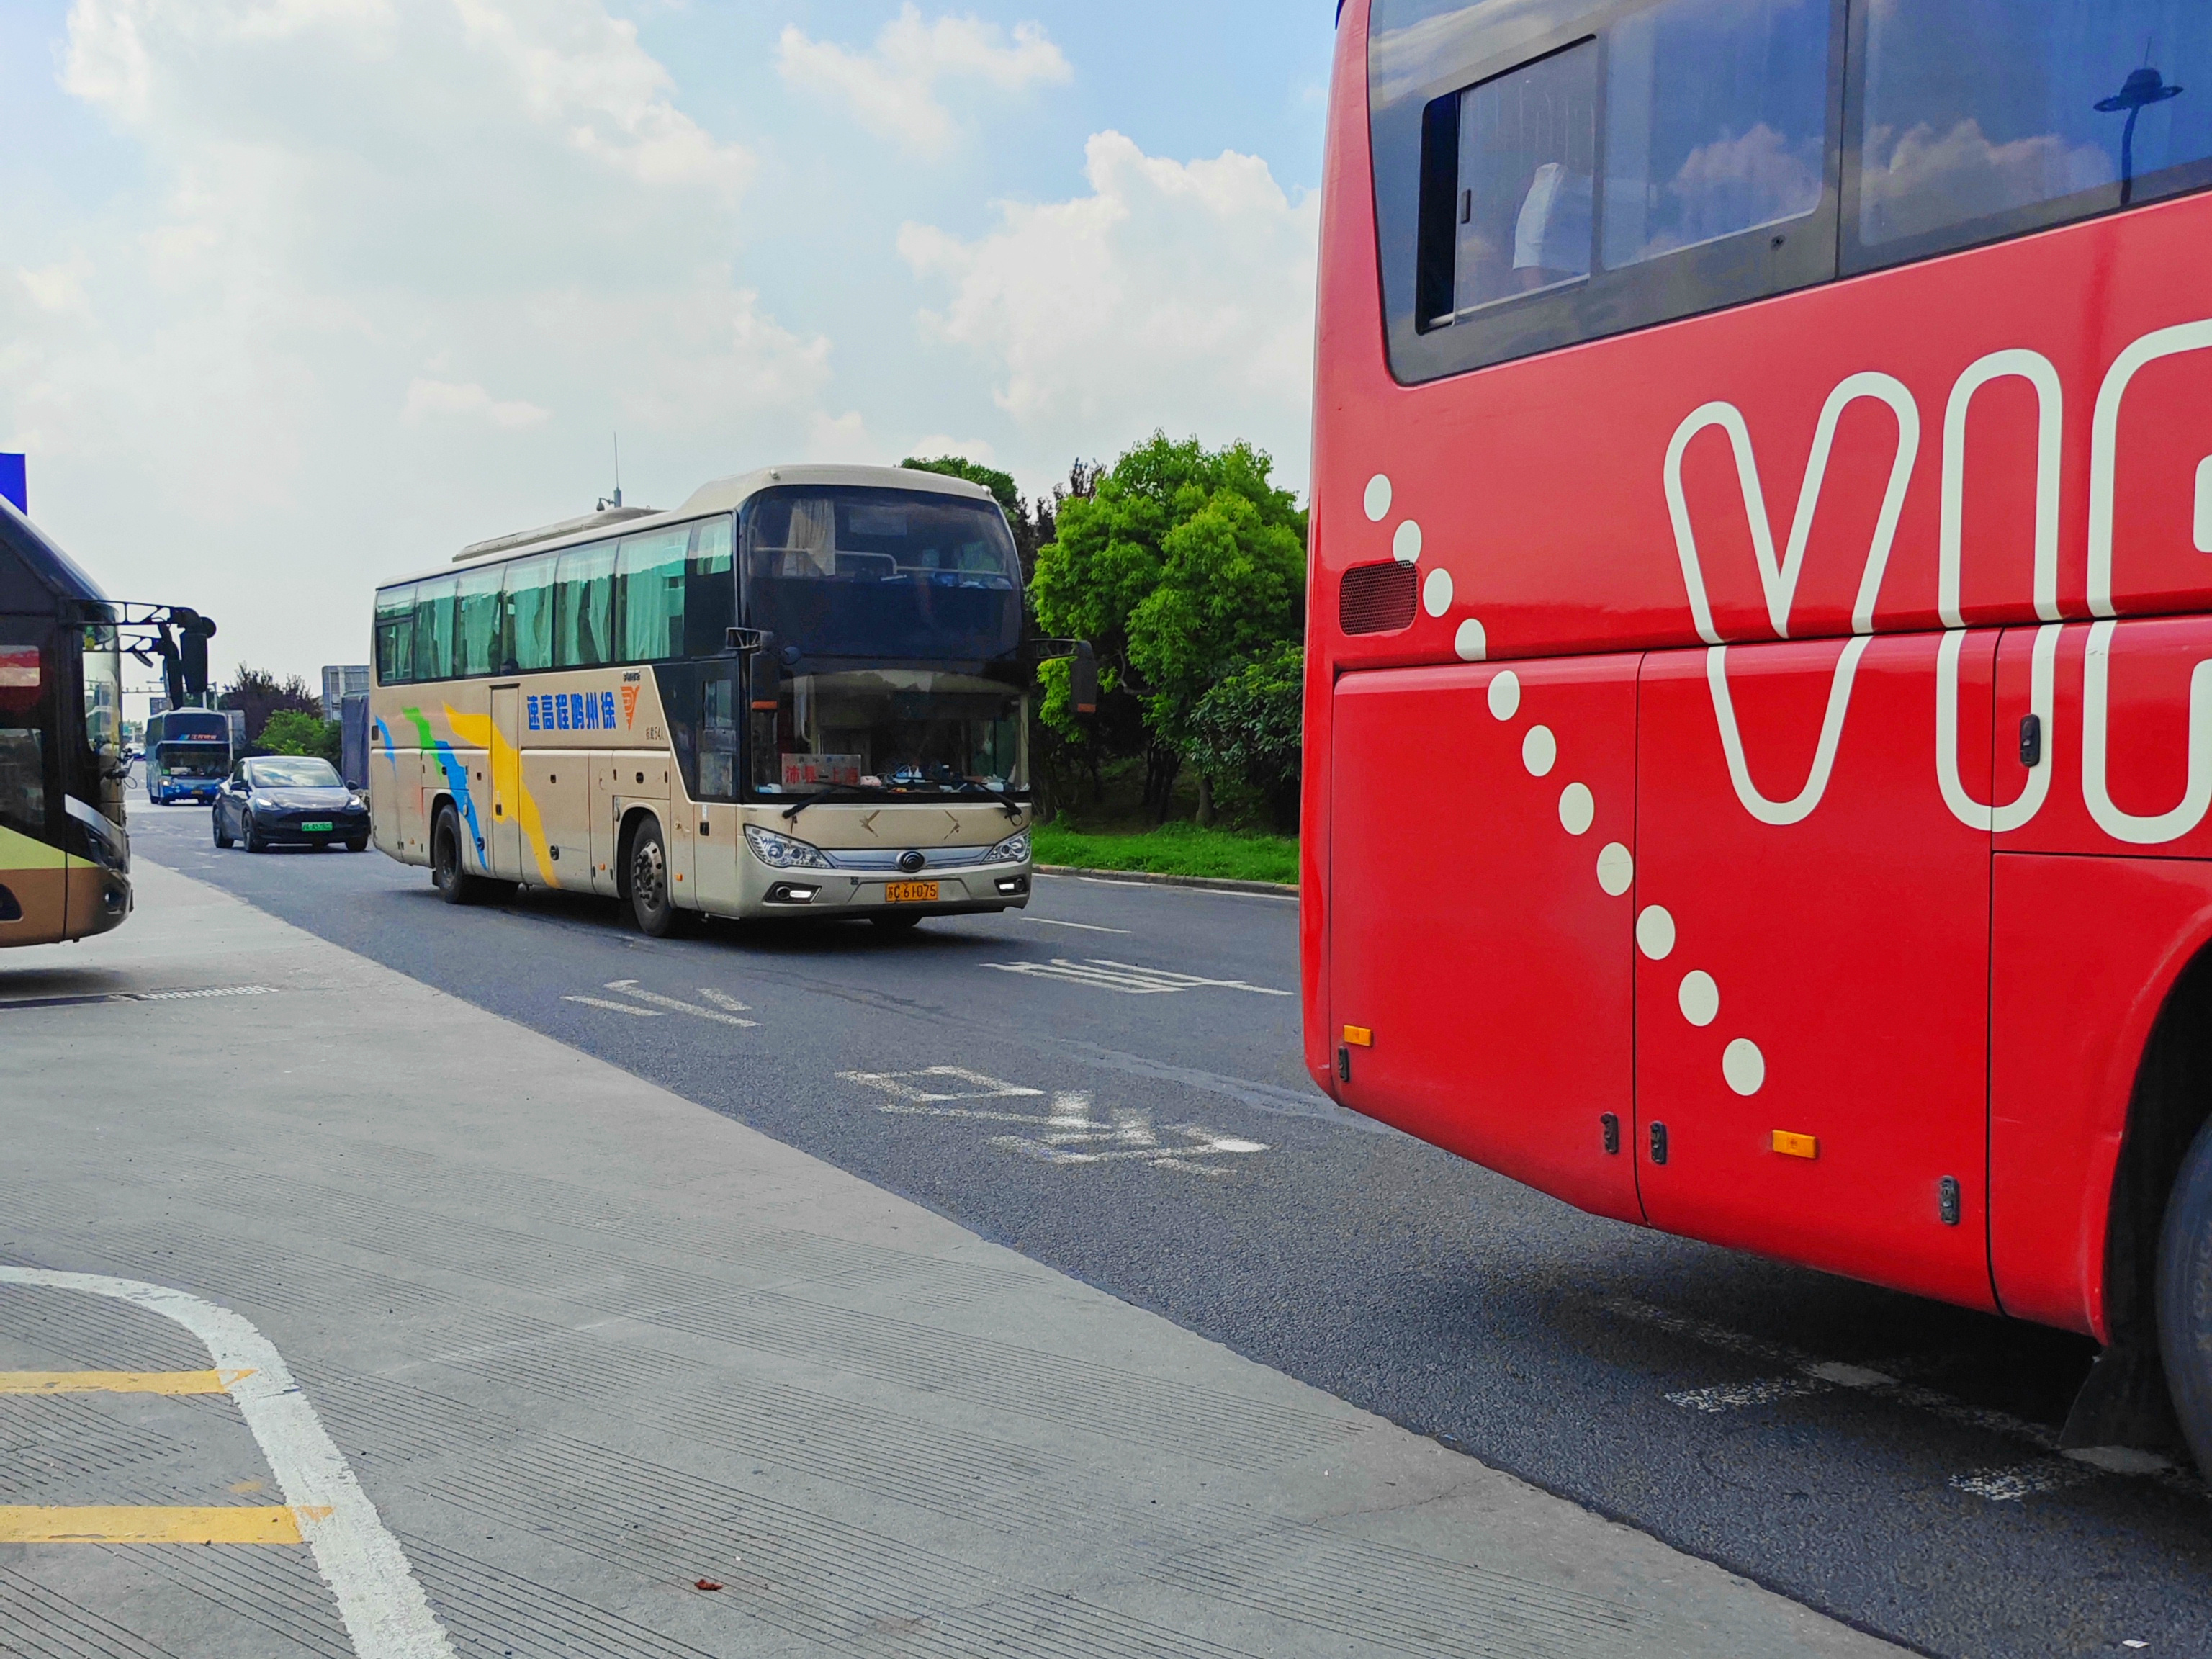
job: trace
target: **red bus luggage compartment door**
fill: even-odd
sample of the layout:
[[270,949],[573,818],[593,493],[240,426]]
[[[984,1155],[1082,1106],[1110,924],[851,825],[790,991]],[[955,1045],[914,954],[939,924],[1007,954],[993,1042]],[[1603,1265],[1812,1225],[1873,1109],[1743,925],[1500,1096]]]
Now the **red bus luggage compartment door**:
[[1331,1042],[1349,1064],[1336,1089],[1344,1103],[1596,1214],[1639,1221],[1632,1159],[1632,943],[1637,656],[1624,655],[1521,664],[1377,671],[1346,676],[1336,683],[1332,742],[1328,998]]
[[[1986,1237],[1987,1057],[1991,861],[1989,820],[1995,631],[1765,644],[1649,654],[1643,670],[1639,719],[1637,1036],[1639,1191],[1654,1226],[1974,1307],[1991,1307]],[[1665,1128],[1664,1162],[1655,1156],[1654,1131]]]

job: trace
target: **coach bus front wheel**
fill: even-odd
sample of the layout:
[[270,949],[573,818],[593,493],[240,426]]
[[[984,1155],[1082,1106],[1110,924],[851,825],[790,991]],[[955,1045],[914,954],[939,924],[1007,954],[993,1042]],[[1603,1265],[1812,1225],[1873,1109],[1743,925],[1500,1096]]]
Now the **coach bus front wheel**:
[[432,878],[434,887],[447,903],[459,905],[477,902],[483,894],[483,882],[464,869],[461,856],[461,828],[459,815],[449,803],[439,809],[433,832]]
[[639,823],[631,842],[628,884],[633,915],[641,932],[652,938],[666,938],[678,931],[684,917],[673,901],[665,845],[659,825],[648,817]]

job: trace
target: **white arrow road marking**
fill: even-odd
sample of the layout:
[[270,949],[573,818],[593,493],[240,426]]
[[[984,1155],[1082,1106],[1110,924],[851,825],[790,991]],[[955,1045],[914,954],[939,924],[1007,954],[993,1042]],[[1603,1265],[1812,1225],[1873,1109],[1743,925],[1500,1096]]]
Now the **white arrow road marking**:
[[[1192,1123],[1155,1129],[1150,1112],[1115,1109],[1109,1123],[1096,1117],[1088,1091],[1054,1091],[1048,1114],[1041,1115],[951,1103],[1019,1097],[1039,1097],[1045,1092],[948,1066],[898,1073],[840,1073],[840,1077],[892,1096],[878,1108],[887,1114],[946,1118],[1023,1126],[1042,1133],[993,1135],[987,1145],[1062,1168],[1118,1162],[1141,1163],[1150,1167],[1211,1176],[1228,1174],[1227,1165],[1192,1160],[1267,1152],[1268,1145],[1224,1134]],[[975,1085],[971,1091],[947,1093],[916,1086],[917,1081],[949,1079]]]
[[1204,988],[1225,988],[1266,995],[1291,996],[1291,991],[1258,986],[1237,980],[1214,979],[1138,966],[1107,959],[1091,958],[1081,963],[1057,957],[1048,962],[991,963],[981,965],[1000,971],[1053,979],[1131,994],[1163,994]]
[[34,1285],[113,1298],[137,1305],[186,1328],[204,1344],[219,1372],[237,1374],[226,1388],[258,1444],[333,1595],[358,1659],[453,1659],[453,1650],[397,1544],[291,1376],[279,1352],[247,1320],[230,1310],[175,1289],[118,1278],[0,1265],[0,1283]]
[[[655,1007],[739,1028],[755,1029],[758,1023],[731,1012],[722,1012],[641,988],[635,978],[608,982],[605,988]],[[723,1008],[742,1008],[746,1006],[720,993],[704,991],[701,994],[720,1004]],[[563,999],[603,1007],[623,1007],[624,1012],[642,1012],[586,997],[571,997]]]
[[699,994],[717,1006],[727,1011],[740,1012],[750,1012],[749,1006],[721,991],[710,988],[701,988]]
[[658,1011],[589,996],[571,994],[563,996],[561,1000],[597,1008],[639,1017],[655,1018],[665,1017]]

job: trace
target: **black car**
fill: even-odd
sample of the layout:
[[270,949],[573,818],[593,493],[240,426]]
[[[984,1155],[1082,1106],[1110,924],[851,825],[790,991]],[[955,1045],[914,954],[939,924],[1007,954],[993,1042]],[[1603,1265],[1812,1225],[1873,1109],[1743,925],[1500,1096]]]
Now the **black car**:
[[336,842],[356,853],[366,849],[372,831],[368,801],[360,793],[348,787],[328,762],[314,757],[268,756],[240,761],[216,795],[212,811],[215,846],[226,849],[243,840],[248,851],[259,853],[276,844],[307,844],[319,848]]

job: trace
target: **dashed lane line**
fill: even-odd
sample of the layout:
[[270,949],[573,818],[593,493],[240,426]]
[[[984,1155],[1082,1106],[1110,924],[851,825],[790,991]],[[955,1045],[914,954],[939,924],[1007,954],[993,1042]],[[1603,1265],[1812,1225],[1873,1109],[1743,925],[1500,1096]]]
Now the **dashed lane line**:
[[[264,1455],[286,1502],[283,1508],[331,1592],[358,1659],[453,1659],[453,1649],[398,1547],[275,1347],[249,1321],[227,1309],[173,1288],[124,1279],[0,1264],[0,1283],[47,1288],[121,1301],[168,1319],[197,1336],[228,1382],[226,1389]],[[276,1527],[267,1509],[240,1510],[222,1525]],[[208,1527],[216,1524],[204,1510],[180,1524],[173,1512],[161,1511],[144,1523]],[[55,1524],[85,1526],[83,1511]],[[289,1541],[264,1536],[237,1541]]]
[[143,1372],[112,1370],[57,1371],[0,1371],[0,1395],[55,1395],[94,1392],[186,1395],[224,1394],[247,1373],[210,1370]]
[[1022,919],[1033,923],[1078,930],[1124,936],[1133,936],[1133,931],[1042,916],[1022,912]]
[[1131,994],[1155,994],[1212,988],[1228,989],[1284,998],[1294,994],[1291,991],[1260,986],[1237,980],[1207,978],[1102,958],[1091,958],[1081,962],[1055,957],[1048,962],[1029,961],[980,964],[999,971],[1054,979],[1093,988]]

